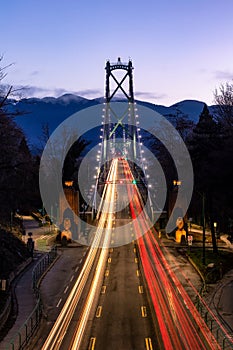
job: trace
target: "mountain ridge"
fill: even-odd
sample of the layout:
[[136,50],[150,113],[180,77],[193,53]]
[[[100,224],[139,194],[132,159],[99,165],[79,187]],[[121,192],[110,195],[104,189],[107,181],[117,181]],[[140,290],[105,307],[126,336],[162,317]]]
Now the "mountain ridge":
[[[32,97],[15,100],[14,99],[8,100],[8,104],[7,108],[8,112],[16,114],[15,119],[16,123],[21,127],[25,134],[31,148],[38,146],[40,142],[39,140],[42,134],[42,128],[45,124],[49,126],[50,133],[62,122],[71,115],[81,110],[104,102],[104,98],[102,97],[91,99],[84,98],[84,97],[72,94],[65,94],[58,97],[47,96],[42,98]],[[196,125],[198,121],[204,105],[204,102],[195,100],[186,100],[180,101],[170,106],[157,105],[146,101],[134,100],[139,104],[152,109],[166,117],[169,121],[173,122],[175,118],[180,117],[193,121]],[[210,112],[214,111],[214,106],[209,106]],[[122,99],[116,99],[116,101],[122,101]]]

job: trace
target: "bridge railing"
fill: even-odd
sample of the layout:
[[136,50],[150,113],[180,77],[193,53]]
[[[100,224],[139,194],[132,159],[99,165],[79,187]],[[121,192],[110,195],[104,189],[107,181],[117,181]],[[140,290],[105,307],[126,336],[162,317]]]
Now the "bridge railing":
[[33,288],[37,298],[36,304],[33,310],[29,316],[19,330],[11,340],[9,344],[7,345],[6,350],[22,350],[26,348],[32,337],[39,325],[42,317],[42,313],[43,307],[39,289],[40,282],[42,277],[45,272],[57,257],[57,247],[55,246],[37,263],[33,270],[32,274]]
[[57,246],[54,246],[37,264],[34,268],[32,274],[33,284],[33,288],[35,292],[38,292],[39,288],[40,280],[44,273],[55,259],[57,256]]
[[32,336],[39,325],[41,319],[42,311],[42,305],[40,297],[38,299],[35,307],[30,315],[13,338],[8,345],[7,344],[6,350],[21,350],[25,348],[29,342]]
[[223,350],[232,350],[233,348],[233,334],[231,330],[225,323],[224,327],[218,320],[212,312],[207,308],[202,299],[201,296],[198,295],[196,299],[196,303],[195,304],[198,311],[201,316],[204,320],[207,326],[213,335],[216,340]]

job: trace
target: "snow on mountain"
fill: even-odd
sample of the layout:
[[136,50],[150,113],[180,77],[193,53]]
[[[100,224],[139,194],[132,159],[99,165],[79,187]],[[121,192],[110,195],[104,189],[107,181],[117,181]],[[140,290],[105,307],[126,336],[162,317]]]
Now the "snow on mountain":
[[31,148],[37,147],[41,147],[41,141],[42,133],[43,126],[48,125],[50,134],[55,130],[55,128],[67,118],[76,112],[80,110],[91,106],[97,104],[97,102],[76,96],[62,96],[58,98],[49,97],[40,99],[34,98],[23,99],[18,102],[17,105],[9,104],[8,111],[14,113],[17,111],[20,113],[15,118],[16,123],[22,128],[27,138],[29,144]]
[[79,96],[72,94],[65,94],[61,96],[56,99],[57,101],[57,102],[68,105],[72,103],[85,103],[90,100],[87,99],[80,96]]
[[204,103],[199,101],[193,100],[185,100],[175,104],[170,107],[171,109],[177,111],[179,114],[179,110],[183,115],[189,116],[187,117],[197,123],[199,119],[199,117],[203,109]]
[[161,105],[157,105],[147,102],[142,101],[138,101],[137,103],[145,106],[152,109],[166,117],[167,119],[171,121],[176,117],[180,117],[187,118],[191,120],[195,123],[199,122],[198,121],[204,105],[204,102],[202,102],[194,100],[184,100],[168,107]]
[[[8,111],[14,113],[17,111],[21,113],[15,117],[15,120],[25,133],[31,148],[40,145],[41,141],[40,141],[42,134],[42,129],[45,124],[49,126],[50,133],[62,122],[68,117],[79,110],[105,102],[104,101],[103,97],[98,98],[91,100],[71,94],[66,94],[57,98],[53,97],[35,98],[31,98],[19,100],[20,101],[9,100]],[[168,107],[160,105],[156,105],[145,101],[137,101],[137,103],[152,109],[163,115],[171,121],[178,116],[180,117],[187,118],[197,123],[202,110],[204,103],[199,101],[191,100],[185,100]],[[214,109],[210,106],[210,110]]]
[[53,97],[45,97],[40,100],[46,103],[56,103],[57,102],[57,98]]

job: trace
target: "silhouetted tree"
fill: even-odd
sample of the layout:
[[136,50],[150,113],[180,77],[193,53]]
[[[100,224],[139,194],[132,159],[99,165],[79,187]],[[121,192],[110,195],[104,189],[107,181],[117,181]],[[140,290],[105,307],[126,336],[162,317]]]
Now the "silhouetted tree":
[[4,68],[0,68],[0,138],[1,142],[0,153],[0,205],[1,217],[5,216],[9,218],[9,212],[24,208],[27,206],[30,201],[30,189],[32,185],[31,176],[31,168],[33,161],[24,135],[21,129],[17,125],[14,120],[9,114],[6,107],[10,96],[13,90],[12,86],[6,89],[2,84],[2,80],[5,76],[5,72]]
[[216,116],[219,122],[224,129],[225,133],[229,133],[229,131],[232,135],[233,129],[233,83],[227,83],[224,85],[223,83],[219,88],[219,90],[216,89],[214,95],[214,99],[216,104],[216,108],[215,110]]
[[232,159],[233,149],[233,82],[228,82],[221,85],[218,90],[216,88],[214,95],[214,99],[216,104],[215,109],[215,116],[217,121],[220,128],[222,142],[221,144],[221,148],[219,152],[217,162],[216,162],[220,169],[219,170],[220,175],[218,184],[219,192],[219,197],[221,205],[219,207],[223,214],[224,220],[224,229],[227,230],[233,217],[233,185],[232,181],[233,175]]
[[78,177],[78,170],[79,164],[78,159],[80,159],[81,154],[89,143],[85,140],[81,138],[79,138],[73,145],[68,152],[66,156],[65,161],[63,167],[63,181],[69,180],[73,180],[74,182],[75,187],[79,186],[78,185],[77,181]]
[[[213,249],[216,254],[217,252],[217,247],[215,233],[213,224],[214,220],[214,200],[217,188],[216,185],[219,173],[217,169],[219,169],[216,165],[216,159],[220,148],[221,140],[219,132],[219,128],[209,111],[207,105],[205,104],[201,113],[197,124],[193,131],[192,135],[189,139],[188,146],[192,159],[194,171],[194,188],[197,194],[199,193],[206,198],[206,216],[209,220],[212,235]],[[199,208],[197,196],[194,191],[194,198],[197,198],[193,205]]]

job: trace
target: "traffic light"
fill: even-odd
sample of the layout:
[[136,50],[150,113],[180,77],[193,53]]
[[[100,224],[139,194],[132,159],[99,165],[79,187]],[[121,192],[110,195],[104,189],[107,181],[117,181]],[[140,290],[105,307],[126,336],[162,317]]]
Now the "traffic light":
[[137,184],[137,183],[136,179],[133,179],[132,182],[132,184]]

